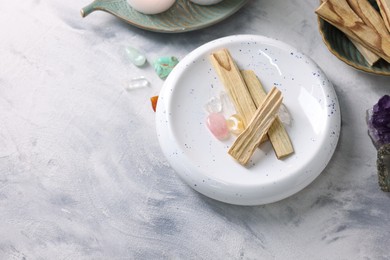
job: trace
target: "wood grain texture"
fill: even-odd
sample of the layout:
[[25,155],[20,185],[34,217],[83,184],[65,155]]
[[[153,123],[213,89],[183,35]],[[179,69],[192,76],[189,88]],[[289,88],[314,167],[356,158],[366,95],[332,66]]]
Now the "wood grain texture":
[[321,4],[319,8],[317,8],[316,13],[324,19],[345,33],[350,37],[358,42],[373,52],[387,61],[390,62],[390,40],[388,37],[384,37],[375,30],[364,23],[356,14],[350,7],[346,1],[341,1],[329,0]]
[[347,0],[348,3],[354,12],[363,20],[366,25],[372,28],[385,37],[386,35],[387,37],[389,33],[384,22],[384,20],[382,17],[367,0]]
[[245,165],[247,164],[258,146],[263,138],[267,133],[275,119],[279,108],[282,102],[282,96],[280,91],[274,87],[273,87],[264,100],[261,105],[256,111],[251,120],[243,132],[239,135],[230,148],[228,152],[231,156],[237,160],[240,164]]
[[[365,59],[370,66],[373,66],[379,59],[380,61],[380,56],[371,51],[357,41],[347,36],[348,38]],[[360,11],[360,4],[357,4],[356,2],[358,1],[354,0],[350,0],[350,1],[356,3],[356,5],[357,5],[356,9],[358,9],[357,11]],[[369,8],[371,8],[375,10],[376,13],[376,11],[371,5],[371,4],[367,2],[370,6]],[[325,0],[321,0],[322,3],[326,1]],[[353,3],[351,3],[350,2],[351,8]],[[355,9],[354,9],[355,13],[356,11]]]
[[214,68],[216,71],[222,83],[238,113],[242,117],[244,121],[246,127],[250,121],[256,110],[256,106],[248,89],[241,73],[235,62],[227,49],[222,49],[211,54],[210,58]]
[[389,32],[390,32],[390,1],[388,0],[377,0],[377,3],[381,14],[384,21],[385,25]]
[[[288,134],[278,116],[277,116],[269,129],[267,135],[272,145],[276,155],[278,159],[281,159],[292,154],[294,151],[294,149]],[[260,81],[254,72],[250,70],[243,70],[241,72],[244,78],[245,82],[254,101],[257,108],[261,106],[265,99],[267,95]],[[264,137],[263,139],[261,142],[264,142]]]

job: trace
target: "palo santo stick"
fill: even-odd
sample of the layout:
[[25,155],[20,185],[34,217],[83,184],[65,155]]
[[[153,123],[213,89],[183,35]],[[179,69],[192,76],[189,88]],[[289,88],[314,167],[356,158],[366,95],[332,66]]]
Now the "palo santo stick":
[[388,36],[388,31],[384,22],[384,21],[381,16],[370,3],[366,0],[347,0],[347,1],[354,12],[363,20],[365,24],[376,30],[377,32],[383,36]]
[[349,39],[359,52],[364,58],[370,66],[373,66],[376,62],[380,60],[380,56],[376,55],[376,54],[365,47],[355,40],[348,37]]
[[242,70],[241,73],[245,81],[247,87],[256,106],[257,107],[259,107],[264,100],[267,95],[267,94],[262,85],[260,81],[254,72],[255,71],[249,70]]
[[[214,67],[215,68],[237,111],[244,118],[244,125],[247,126],[254,114],[257,107],[259,107],[265,98],[266,94],[256,76],[254,75],[256,81],[249,79],[245,79],[246,75],[250,78],[250,74],[241,73],[227,49],[223,49],[216,52],[211,55],[211,59]],[[275,125],[271,126],[272,144],[277,158],[280,159],[289,155],[294,151],[290,140],[287,133],[279,119],[278,119]],[[266,134],[262,142],[268,139]]]
[[389,32],[390,32],[390,1],[388,0],[379,0],[375,1],[377,2],[379,9],[385,24]]
[[[352,9],[365,23],[367,25],[376,30],[380,34],[385,37],[388,36],[388,31],[384,22],[381,16],[370,3],[366,0],[347,0],[347,1]],[[371,66],[381,58],[374,53],[368,50],[360,44],[355,41],[356,40],[351,39],[351,41],[362,55],[364,56],[366,60]]]
[[342,31],[350,37],[358,42],[370,50],[384,59],[388,62],[390,62],[390,41],[389,37],[382,37],[377,31],[370,27],[365,24],[354,12],[349,6],[346,1],[338,0],[328,0],[323,3],[320,6],[316,11],[318,15]]
[[[267,133],[269,140],[270,140],[276,155],[278,159],[285,157],[293,153],[294,151],[292,144],[287,132],[284,127],[278,116],[277,116],[271,126]],[[243,77],[254,102],[257,108],[261,106],[265,99],[267,95],[260,81],[254,72],[250,70],[245,70],[240,72],[242,73]]]
[[228,94],[238,113],[243,119],[245,127],[247,126],[256,110],[256,107],[248,90],[244,80],[238,68],[227,49],[221,49],[211,55],[211,60],[213,65]]
[[237,138],[233,144],[230,148],[228,152],[231,156],[237,160],[240,164],[245,165],[248,163],[251,157],[260,143],[263,136],[265,136],[272,124],[273,123],[282,101],[282,96],[280,91],[274,87],[273,87],[266,97],[264,101],[260,107],[256,111],[252,119],[249,123],[245,129]]
[[[373,66],[376,62],[380,60],[380,57],[362,45],[358,42],[347,35],[346,35],[347,37],[360,53],[364,58],[370,66]],[[325,2],[325,0],[321,0],[321,2]],[[370,4],[371,8],[373,7]],[[376,10],[374,10],[377,14]]]

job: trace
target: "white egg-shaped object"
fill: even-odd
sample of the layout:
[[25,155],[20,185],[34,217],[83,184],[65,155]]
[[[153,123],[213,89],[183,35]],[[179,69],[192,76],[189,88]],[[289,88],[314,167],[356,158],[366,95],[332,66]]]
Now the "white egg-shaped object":
[[174,4],[176,0],[128,0],[129,5],[135,9],[137,11],[146,14],[156,14],[161,13],[167,10]]

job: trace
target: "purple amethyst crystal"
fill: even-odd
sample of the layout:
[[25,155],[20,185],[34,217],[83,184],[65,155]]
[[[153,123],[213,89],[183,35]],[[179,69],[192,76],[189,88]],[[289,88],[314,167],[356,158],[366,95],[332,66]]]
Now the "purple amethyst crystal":
[[381,189],[386,192],[390,192],[390,95],[385,95],[379,99],[378,103],[373,106],[373,108],[367,111],[367,116],[368,132],[374,144],[377,149],[377,165],[378,179],[379,185]]
[[373,106],[373,108],[368,111],[367,120],[368,128],[368,132],[376,148],[378,149],[385,144],[390,144],[390,95],[385,95],[379,99],[378,103]]

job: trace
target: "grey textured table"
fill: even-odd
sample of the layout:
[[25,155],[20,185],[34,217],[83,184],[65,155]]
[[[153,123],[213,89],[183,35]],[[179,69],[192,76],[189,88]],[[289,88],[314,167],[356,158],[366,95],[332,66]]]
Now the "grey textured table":
[[[320,36],[314,11],[318,4],[316,0],[252,0],[235,15],[216,25],[203,30],[182,34],[159,34],[134,28],[103,12],[96,12],[82,20],[79,9],[88,4],[89,0],[69,1],[12,0],[2,4],[0,19],[0,234],[0,259],[389,259],[390,197],[378,188],[375,164],[376,152],[366,133],[365,111],[383,95],[389,92],[390,78],[366,74],[349,67],[328,52]],[[150,60],[165,55],[174,55],[181,58],[197,47],[211,40],[233,34],[258,34],[281,40],[297,48],[312,58],[324,71],[335,86],[342,112],[342,129],[339,144],[329,165],[313,183],[297,194],[280,202],[256,207],[243,207],[224,204],[202,196],[183,183],[169,166],[160,149],[155,130],[154,114],[148,98],[158,94],[163,82],[155,74],[151,66],[140,69],[130,63],[124,51],[127,46],[142,47]],[[151,87],[130,91],[125,90],[131,79],[141,75],[148,77]]]

